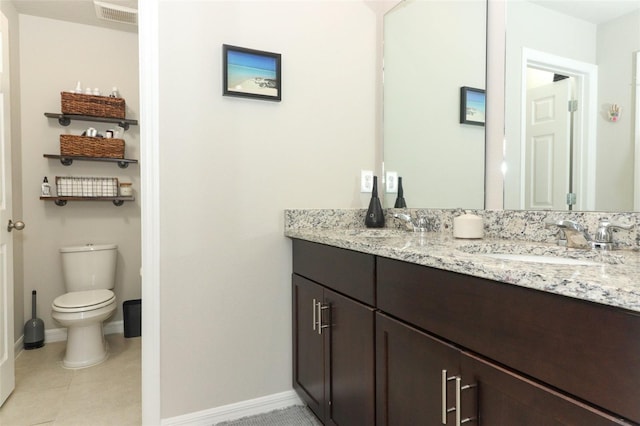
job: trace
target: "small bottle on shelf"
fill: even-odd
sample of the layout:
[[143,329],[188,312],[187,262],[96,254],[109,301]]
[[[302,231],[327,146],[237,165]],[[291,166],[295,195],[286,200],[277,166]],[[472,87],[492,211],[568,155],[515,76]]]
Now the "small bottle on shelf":
[[48,178],[45,176],[43,180],[43,182],[41,186],[41,196],[45,196],[46,197],[51,196],[51,187],[49,183],[48,182]]

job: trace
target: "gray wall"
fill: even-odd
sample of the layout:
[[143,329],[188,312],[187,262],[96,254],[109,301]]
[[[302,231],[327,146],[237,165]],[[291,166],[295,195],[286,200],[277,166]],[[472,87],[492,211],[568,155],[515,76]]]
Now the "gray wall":
[[[634,130],[640,123],[634,123],[633,85],[634,57],[633,52],[640,51],[640,11],[623,16],[598,27],[598,45],[597,52],[599,69],[598,116],[598,149],[596,203],[596,210],[633,211],[634,183]],[[616,103],[622,108],[620,120],[616,123],[610,122],[606,113],[610,105]]]
[[[277,2],[184,2],[159,2],[160,54],[160,187],[161,387],[162,418],[169,418],[291,389],[291,262],[290,241],[283,237],[283,210],[287,208],[364,207],[369,197],[359,193],[359,169],[374,169],[378,84],[376,36],[377,14],[366,2]],[[221,48],[223,43],[282,53],[283,72],[283,100],[279,103],[222,97]]]
[[[116,85],[127,102],[127,116],[135,119],[138,115],[138,47],[136,34],[20,14],[20,44],[21,144],[13,144],[21,149],[20,174],[14,173],[22,183],[22,218],[27,225],[21,235],[24,253],[24,316],[29,317],[31,313],[31,289],[38,290],[38,316],[44,320],[46,329],[53,329],[61,327],[51,319],[51,304],[54,298],[65,293],[58,247],[91,243],[115,243],[119,245],[118,265],[115,291],[118,302],[118,310],[112,321],[122,320],[122,301],[140,297],[140,207],[138,202],[129,202],[118,208],[109,202],[70,202],[64,207],[58,207],[52,202],[39,200],[41,181],[46,175],[53,185],[56,176],[105,176],[133,182],[134,189],[139,190],[139,170],[137,165],[122,170],[112,163],[76,162],[70,167],[62,166],[59,161],[42,158],[44,153],[59,154],[59,135],[63,133],[79,134],[90,125],[101,131],[114,125],[88,122],[74,122],[68,127],[61,127],[56,120],[46,118],[43,112],[60,112],[60,91],[74,88],[79,79],[84,86],[97,87],[105,91]],[[133,126],[125,133],[126,157],[139,159],[139,127]],[[23,333],[16,332],[16,340]]]

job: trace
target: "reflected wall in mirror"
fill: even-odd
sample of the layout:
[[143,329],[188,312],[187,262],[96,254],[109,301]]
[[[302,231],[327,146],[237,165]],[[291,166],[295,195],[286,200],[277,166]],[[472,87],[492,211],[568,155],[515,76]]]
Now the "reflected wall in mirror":
[[[387,13],[384,19],[384,168],[403,177],[404,194],[408,207],[429,208],[459,208],[484,209],[484,166],[485,138],[484,127],[460,123],[460,89],[463,85],[485,90],[486,49],[486,1],[406,0]],[[396,193],[384,193],[384,207],[393,207]]]
[[[635,53],[640,50],[640,2],[615,0],[578,2],[557,0],[508,1],[506,21],[505,120],[505,162],[504,209],[532,209],[618,211],[638,210],[639,200],[634,200],[638,180],[634,177],[635,159],[640,153],[635,149],[637,122],[634,102],[636,64]],[[620,108],[619,118],[612,120],[612,112]]]

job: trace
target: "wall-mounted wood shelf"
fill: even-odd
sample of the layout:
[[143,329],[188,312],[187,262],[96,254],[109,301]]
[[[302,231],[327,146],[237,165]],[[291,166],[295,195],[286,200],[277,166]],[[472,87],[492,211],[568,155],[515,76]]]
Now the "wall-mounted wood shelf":
[[53,201],[56,205],[61,206],[65,206],[68,201],[112,201],[115,206],[119,206],[123,205],[125,201],[134,201],[135,197],[131,196],[105,197],[79,197],[67,196],[63,197],[45,196],[41,196],[40,199],[47,201]]
[[117,163],[118,167],[123,168],[127,168],[129,164],[137,164],[139,160],[131,159],[121,159],[113,158],[95,157],[73,156],[67,156],[55,154],[42,154],[46,158],[59,159],[62,164],[66,166],[70,166],[74,160],[83,161],[111,162]]
[[124,119],[79,115],[72,114],[52,113],[45,112],[44,115],[49,118],[54,118],[58,119],[59,124],[63,126],[68,126],[72,120],[85,121],[99,122],[108,123],[114,123],[121,127],[125,130],[128,130],[130,125],[137,125],[139,121],[131,119]]

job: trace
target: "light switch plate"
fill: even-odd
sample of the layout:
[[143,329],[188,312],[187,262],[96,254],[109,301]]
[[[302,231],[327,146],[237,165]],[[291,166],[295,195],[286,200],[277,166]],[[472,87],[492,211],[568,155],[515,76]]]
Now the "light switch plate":
[[361,170],[361,187],[360,191],[363,193],[369,193],[372,191],[373,187],[373,171],[369,170]]
[[386,172],[386,192],[389,193],[397,193],[398,189],[398,173],[396,172],[395,172],[390,171]]

